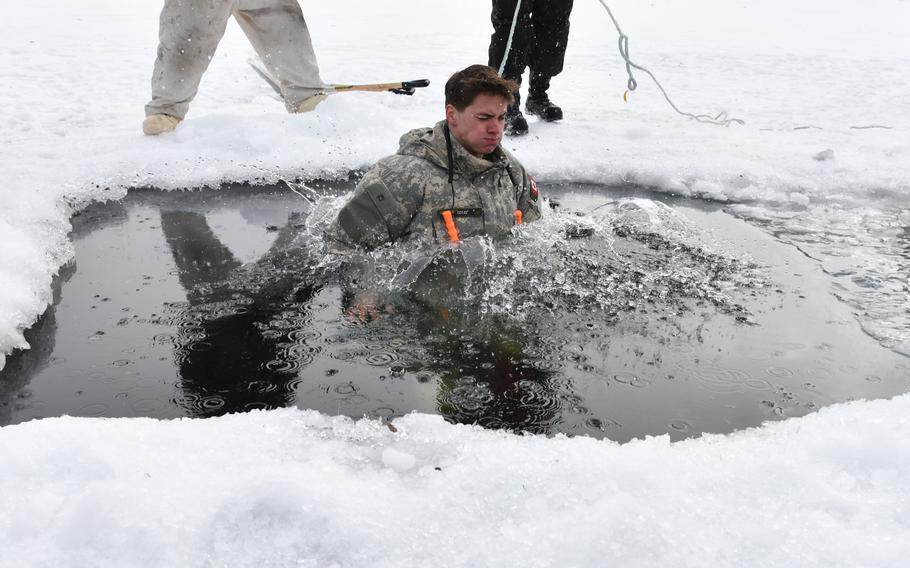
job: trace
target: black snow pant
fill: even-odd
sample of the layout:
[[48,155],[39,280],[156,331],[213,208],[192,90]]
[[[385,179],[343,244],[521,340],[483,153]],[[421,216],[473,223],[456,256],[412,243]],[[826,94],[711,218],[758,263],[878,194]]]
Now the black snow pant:
[[[569,32],[569,18],[573,5],[573,0],[522,0],[519,14],[506,64],[502,76],[520,82],[525,68],[530,67],[530,83],[529,88],[531,97],[544,94],[549,87],[550,79],[562,71]],[[498,70],[502,61],[513,19],[517,0],[493,0],[492,21],[494,29],[489,49],[489,65]]]

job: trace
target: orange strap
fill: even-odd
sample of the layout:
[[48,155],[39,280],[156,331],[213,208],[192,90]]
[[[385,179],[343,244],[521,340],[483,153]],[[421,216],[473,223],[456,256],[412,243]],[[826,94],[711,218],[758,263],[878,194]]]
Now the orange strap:
[[522,224],[523,214],[521,210],[520,209],[516,209],[514,214],[515,216],[517,226]]
[[457,242],[460,240],[457,228],[455,224],[454,218],[451,210],[442,210],[441,213],[446,229],[448,235],[451,242]]

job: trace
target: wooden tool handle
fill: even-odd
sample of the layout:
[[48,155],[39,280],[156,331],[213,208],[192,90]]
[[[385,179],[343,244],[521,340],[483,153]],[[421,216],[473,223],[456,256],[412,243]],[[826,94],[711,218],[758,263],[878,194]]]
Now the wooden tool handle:
[[429,85],[429,80],[424,79],[422,80],[408,81],[392,83],[362,84],[357,85],[345,84],[336,84],[332,86],[336,92],[351,91],[363,91],[378,92],[396,89],[409,89],[425,87]]

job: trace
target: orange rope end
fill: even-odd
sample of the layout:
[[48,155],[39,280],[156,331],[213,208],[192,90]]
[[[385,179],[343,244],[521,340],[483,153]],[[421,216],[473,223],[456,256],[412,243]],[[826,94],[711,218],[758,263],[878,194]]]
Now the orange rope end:
[[520,209],[516,209],[514,215],[515,213],[516,224],[521,226],[523,218],[523,214],[521,210]]
[[452,211],[448,210],[443,210],[441,213],[446,229],[448,236],[450,241],[455,242],[460,241],[459,236],[454,220],[453,216]]

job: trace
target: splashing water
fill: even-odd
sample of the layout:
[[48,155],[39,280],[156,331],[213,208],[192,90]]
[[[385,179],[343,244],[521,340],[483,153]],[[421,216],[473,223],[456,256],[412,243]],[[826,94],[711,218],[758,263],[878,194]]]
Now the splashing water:
[[[612,202],[589,213],[552,210],[540,221],[516,227],[511,238],[495,242],[487,237],[469,238],[454,246],[450,244],[398,243],[346,259],[326,253],[315,265],[322,275],[343,274],[340,285],[348,278],[372,287],[389,296],[417,298],[424,303],[449,306],[470,306],[480,314],[505,315],[522,320],[528,313],[596,310],[608,317],[644,306],[677,312],[696,302],[706,302],[726,313],[747,316],[747,310],[735,299],[738,292],[759,289],[764,285],[759,268],[744,255],[732,256],[720,250],[712,250],[700,230],[664,204],[644,199],[626,199]],[[323,211],[319,219],[313,219],[294,247],[325,252],[320,233],[340,203],[336,200],[316,208]],[[337,272],[346,260],[362,273]]]

